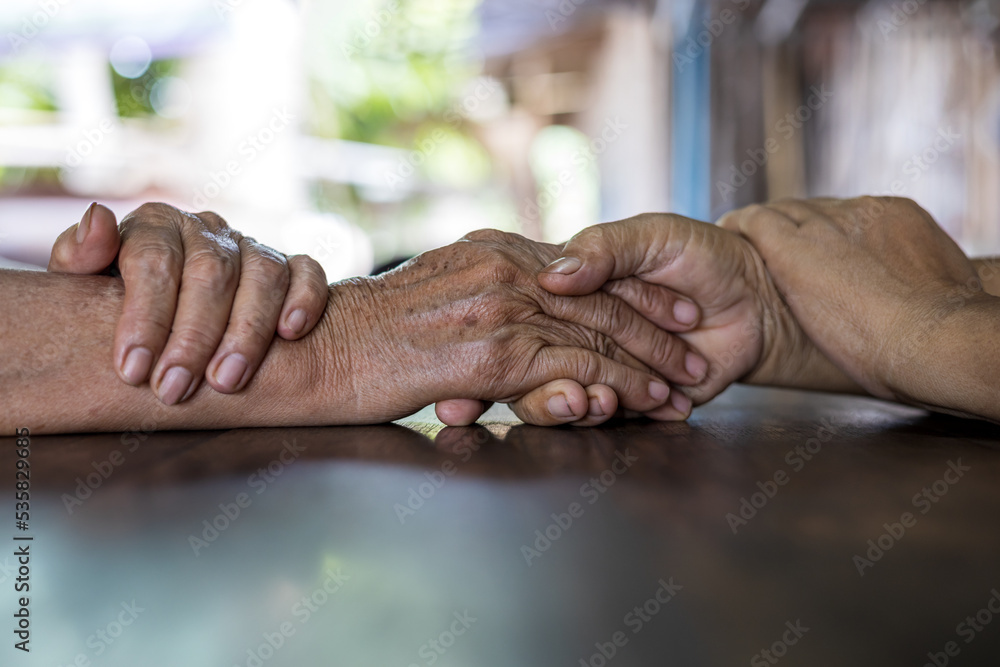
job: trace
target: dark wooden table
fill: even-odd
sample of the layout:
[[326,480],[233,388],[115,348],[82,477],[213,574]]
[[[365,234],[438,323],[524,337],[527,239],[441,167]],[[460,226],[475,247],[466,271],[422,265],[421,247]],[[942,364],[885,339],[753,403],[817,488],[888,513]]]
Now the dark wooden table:
[[[305,428],[34,437],[32,441],[31,656],[12,650],[14,548],[0,551],[0,608],[5,614],[0,665],[342,666],[771,665],[997,665],[1000,657],[1000,428],[864,399],[737,388],[702,409],[686,424],[623,423],[596,429],[544,429],[520,425],[507,413],[494,409],[485,427],[445,430],[425,412],[400,424],[360,428]],[[14,440],[0,442],[4,489],[13,479]],[[3,541],[14,535],[12,494],[5,491],[4,522]]]

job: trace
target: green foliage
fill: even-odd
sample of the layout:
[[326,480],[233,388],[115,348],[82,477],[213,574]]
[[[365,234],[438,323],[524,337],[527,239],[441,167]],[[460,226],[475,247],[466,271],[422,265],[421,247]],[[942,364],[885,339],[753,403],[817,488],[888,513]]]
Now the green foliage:
[[0,108],[36,111],[56,111],[55,97],[51,80],[53,72],[39,63],[32,61],[14,59],[0,65]]
[[317,16],[308,22],[309,70],[313,114],[310,120],[310,129],[315,135],[410,148],[423,122],[441,119],[464,84],[478,72],[478,65],[469,58],[468,47],[478,28],[476,13],[477,0],[391,0],[384,2],[341,3],[328,0],[314,6]]
[[156,115],[150,100],[150,94],[155,84],[159,79],[174,74],[178,66],[178,61],[172,59],[154,60],[144,74],[134,79],[124,77],[119,74],[109,65],[116,104],[119,116],[124,117],[142,118]]

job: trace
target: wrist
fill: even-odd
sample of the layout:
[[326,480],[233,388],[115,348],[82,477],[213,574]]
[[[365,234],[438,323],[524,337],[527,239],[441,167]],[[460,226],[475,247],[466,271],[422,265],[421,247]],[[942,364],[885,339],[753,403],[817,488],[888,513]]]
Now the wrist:
[[995,378],[1000,377],[1000,340],[995,336],[1000,324],[1000,297],[959,287],[947,294],[925,299],[920,306],[909,309],[908,326],[896,326],[898,343],[892,346],[880,371],[882,381],[898,400],[934,410],[1000,421],[1000,389]]
[[307,338],[310,348],[308,357],[312,366],[308,376],[313,378],[310,390],[311,403],[318,412],[331,423],[366,423],[365,407],[359,396],[358,386],[369,386],[374,378],[362,377],[369,366],[365,357],[369,350],[363,339],[363,332],[370,332],[374,317],[370,314],[373,304],[371,289],[367,278],[355,278],[330,285],[327,306],[312,335]]
[[766,271],[762,269],[764,273],[759,281],[762,286],[758,294],[758,307],[761,313],[759,329],[761,340],[761,352],[758,364],[742,381],[750,385],[773,386],[798,389],[844,393],[868,393],[853,380],[816,346],[802,328],[788,304],[780,295]]

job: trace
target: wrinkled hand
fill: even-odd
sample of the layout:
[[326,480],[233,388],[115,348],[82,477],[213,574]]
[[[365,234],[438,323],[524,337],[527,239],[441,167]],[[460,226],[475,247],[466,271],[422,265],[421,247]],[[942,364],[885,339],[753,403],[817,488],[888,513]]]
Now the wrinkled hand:
[[[630,276],[643,282],[668,287],[700,306],[702,316],[696,327],[678,335],[696,355],[709,361],[707,370],[698,369],[699,357],[688,360],[692,371],[703,370],[704,380],[674,392],[672,399],[675,410],[686,417],[693,406],[707,402],[735,381],[807,388],[851,383],[816,349],[785,306],[758,253],[744,238],[713,225],[670,214],[648,214],[618,222],[599,225],[584,230],[564,246],[562,257],[539,274],[539,283],[553,294],[587,294],[599,289],[611,294],[620,294],[622,284],[616,281]],[[646,303],[625,293],[620,296],[648,319],[657,323],[666,315],[656,304]],[[539,407],[553,387],[545,386],[526,397],[523,402]]]
[[[908,199],[863,197],[856,199],[783,200],[730,213],[719,223],[744,235],[756,247],[799,322],[818,347],[864,389],[875,396],[928,406],[966,409],[966,403],[954,400],[977,385],[976,372],[963,372],[964,361],[982,356],[983,362],[998,358],[996,335],[983,340],[968,340],[970,329],[961,317],[996,299],[984,293],[973,264],[924,209]],[[981,397],[997,396],[996,378],[981,378],[987,393],[978,392]],[[996,413],[976,408],[970,411],[980,415]]]
[[[588,399],[551,392],[538,414],[519,400],[531,390],[556,379],[569,379],[581,385],[607,385],[626,409],[653,415],[667,402],[671,390],[662,378],[681,385],[698,382],[685,367],[688,345],[664,330],[674,298],[668,290],[638,282],[622,284],[617,295],[599,291],[584,297],[561,297],[549,293],[539,287],[536,273],[559,255],[559,247],[534,243],[516,235],[488,230],[473,233],[458,243],[425,253],[392,272],[333,286],[333,309],[348,322],[323,321],[337,328],[321,338],[349,347],[332,349],[326,356],[349,366],[332,370],[337,382],[349,381],[357,404],[353,412],[366,421],[379,421],[409,414],[427,404],[454,398],[508,402],[523,420],[535,423],[565,423],[587,415]],[[652,306],[661,315],[659,327],[628,306],[627,299]]]
[[166,204],[150,203],[127,215],[118,230],[113,212],[103,206],[92,204],[79,224],[67,229],[54,244],[48,270],[82,274],[102,273],[116,263],[126,287],[122,316],[115,332],[114,365],[122,380],[136,386],[148,381],[160,400],[169,405],[183,401],[197,389],[203,376],[215,390],[226,393],[237,392],[251,380],[276,333],[290,341],[308,334],[319,321],[329,298],[325,275],[320,265],[307,256],[287,257],[240,234],[214,213],[189,214]]

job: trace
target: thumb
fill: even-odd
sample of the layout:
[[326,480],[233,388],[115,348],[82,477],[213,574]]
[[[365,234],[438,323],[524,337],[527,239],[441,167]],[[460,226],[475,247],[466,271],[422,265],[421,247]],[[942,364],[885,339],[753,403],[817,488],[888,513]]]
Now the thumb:
[[633,276],[641,277],[648,272],[661,271],[675,258],[681,255],[689,237],[691,225],[704,224],[680,216],[665,214],[646,214],[620,221],[596,225],[583,230],[566,243],[561,257],[542,269],[538,276],[539,284],[549,292],[562,295],[581,295],[595,292],[608,281]]
[[58,238],[53,246],[48,267],[48,271],[55,272],[82,274],[97,274],[103,272],[114,262],[120,247],[120,238],[114,213],[109,209],[95,202],[85,212],[80,222],[64,231]]
[[721,227],[744,237],[755,249],[761,257],[773,279],[777,282],[782,279],[787,265],[793,260],[798,250],[798,238],[795,233],[801,223],[767,206],[754,204],[725,214],[717,223]]

